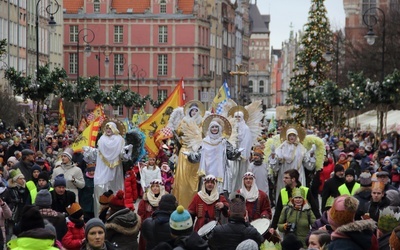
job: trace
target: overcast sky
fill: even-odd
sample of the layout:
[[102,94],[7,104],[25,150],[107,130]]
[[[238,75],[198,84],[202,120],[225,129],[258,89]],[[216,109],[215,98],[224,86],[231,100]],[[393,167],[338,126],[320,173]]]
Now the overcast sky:
[[[311,0],[257,0],[257,4],[261,14],[270,14],[271,18],[270,25],[270,35],[271,45],[275,49],[280,49],[282,41],[288,40],[291,28],[289,24],[293,23],[293,30],[296,31],[300,30],[307,21],[309,9],[311,5]],[[331,29],[336,30],[345,26],[345,17],[342,0],[325,0],[325,6],[327,10],[327,14],[330,21]]]

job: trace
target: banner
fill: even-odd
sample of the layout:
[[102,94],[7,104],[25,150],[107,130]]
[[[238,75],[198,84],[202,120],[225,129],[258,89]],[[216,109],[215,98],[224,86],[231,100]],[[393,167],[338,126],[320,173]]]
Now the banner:
[[59,117],[58,130],[58,134],[63,134],[65,132],[66,128],[66,121],[65,114],[63,106],[62,100],[60,97],[59,104]]
[[101,117],[99,116],[92,122],[91,122],[89,126],[85,128],[85,129],[77,138],[71,146],[71,147],[74,151],[75,152],[82,152],[82,147],[84,146],[95,147],[96,139],[101,126],[101,122],[100,121]]
[[100,123],[102,123],[105,119],[104,109],[102,105],[100,104],[96,104],[96,106],[94,110],[87,116],[87,122],[90,123],[95,120],[99,117],[100,117]]
[[214,98],[212,105],[212,107],[213,113],[220,114],[222,113],[224,105],[230,98],[230,93],[228,85],[226,81],[226,79],[223,84],[220,88],[217,94]]
[[146,137],[145,147],[149,154],[153,154],[157,155],[159,149],[156,144],[155,139],[157,136],[157,132],[164,128],[168,123],[169,117],[173,110],[179,106],[183,106],[184,102],[183,93],[184,95],[184,83],[182,78],[179,83],[173,91],[161,106],[145,121],[138,126],[142,130]]

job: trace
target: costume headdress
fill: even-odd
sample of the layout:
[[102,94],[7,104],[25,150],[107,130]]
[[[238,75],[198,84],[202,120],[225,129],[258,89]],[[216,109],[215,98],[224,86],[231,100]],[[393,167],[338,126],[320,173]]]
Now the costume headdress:
[[200,116],[204,116],[205,112],[205,109],[203,104],[202,103],[202,102],[196,100],[192,100],[192,101],[187,102],[184,107],[184,114],[186,115],[192,107],[197,107],[197,110],[198,108],[200,114],[202,115]]
[[385,184],[382,182],[378,181],[374,181],[373,183],[372,181],[372,190],[377,189],[383,192],[385,188]]
[[211,181],[212,181],[216,182],[217,180],[215,176],[210,174],[205,177],[204,178],[204,182]]
[[243,117],[244,121],[246,121],[247,122],[249,117],[249,113],[245,107],[238,105],[239,106],[232,107],[228,112],[228,118],[229,116],[234,117],[236,112],[241,112],[243,113]]
[[155,179],[151,181],[150,180],[150,185],[156,184],[160,185],[164,185],[163,181],[159,179]]
[[303,141],[305,137],[305,129],[298,125],[289,125],[287,126],[282,128],[280,132],[280,136],[281,142],[285,141],[286,140],[288,135],[292,133],[296,134],[297,135],[300,142],[304,142]]
[[378,227],[381,231],[388,232],[392,231],[398,224],[399,226],[400,214],[400,213],[396,213],[391,209],[388,207],[387,207],[380,211],[380,215],[378,221]]
[[229,121],[224,117],[220,115],[213,114],[211,115],[210,115],[204,120],[202,128],[203,136],[205,137],[207,134],[209,128],[209,124],[213,121],[215,121],[219,124],[221,125],[223,132],[222,130],[222,134],[225,138],[229,138],[232,132],[232,127]]
[[[104,134],[107,124],[112,126],[112,124],[110,124],[110,122],[115,124],[118,131],[118,134],[123,135],[125,135],[126,131],[125,125],[119,120],[115,118],[108,118],[102,122],[101,130]],[[116,131],[113,130],[113,133],[116,134]]]
[[299,188],[294,188],[292,191],[292,196],[293,198],[298,197],[303,197],[301,198],[306,199],[304,190],[303,190]]
[[243,178],[248,177],[252,177],[254,180],[256,178],[254,174],[255,173],[250,172],[246,172],[243,176]]

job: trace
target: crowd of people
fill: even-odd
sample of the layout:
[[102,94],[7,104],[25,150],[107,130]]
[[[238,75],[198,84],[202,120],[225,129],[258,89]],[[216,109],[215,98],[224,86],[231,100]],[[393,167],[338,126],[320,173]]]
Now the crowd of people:
[[[169,123],[175,137],[161,142],[159,154],[149,153],[140,161],[132,163],[128,152],[137,145],[129,144],[124,140],[122,130],[116,122],[106,121],[96,147],[75,153],[69,146],[76,136],[74,127],[59,135],[55,126],[46,126],[41,144],[32,138],[29,129],[6,130],[0,133],[0,228],[0,249],[135,249],[144,250],[157,249],[265,249],[268,243],[279,243],[282,249],[400,249],[400,181],[399,152],[392,137],[378,141],[371,132],[344,129],[338,133],[329,131],[305,130],[297,126],[278,127],[273,134],[259,124],[260,112],[257,108],[236,106],[219,115],[205,113],[201,102],[193,101],[186,104],[178,121]],[[315,137],[311,143],[304,142],[307,132]]]

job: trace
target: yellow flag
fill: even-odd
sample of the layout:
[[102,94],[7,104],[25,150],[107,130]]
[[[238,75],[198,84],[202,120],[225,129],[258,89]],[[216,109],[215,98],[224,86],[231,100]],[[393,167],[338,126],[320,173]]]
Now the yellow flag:
[[212,102],[213,113],[220,114],[222,113],[225,102],[226,104],[229,98],[230,100],[230,93],[228,85],[226,81],[225,80],[223,84],[220,88],[217,94],[214,98],[213,103]]
[[163,128],[167,125],[170,115],[174,109],[184,104],[183,93],[184,87],[184,83],[182,78],[181,80],[167,99],[148,119],[139,125],[139,128],[143,131],[146,136],[145,146],[148,153],[157,155],[159,150],[157,144],[156,146],[155,138],[157,138],[157,133]]
[[60,99],[59,102],[59,119],[58,130],[58,134],[63,134],[65,132],[66,128],[66,120],[63,106],[62,99]]
[[98,117],[92,122],[91,122],[89,126],[85,128],[85,129],[77,138],[71,146],[71,147],[74,151],[75,152],[80,152],[82,151],[82,147],[85,146],[95,147],[96,140],[101,124],[100,119],[102,118]]

